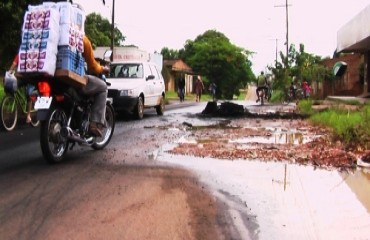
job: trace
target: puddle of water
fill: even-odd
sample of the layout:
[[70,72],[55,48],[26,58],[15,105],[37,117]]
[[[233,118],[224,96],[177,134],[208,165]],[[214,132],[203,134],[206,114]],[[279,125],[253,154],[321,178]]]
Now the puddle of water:
[[[358,172],[352,175],[348,174],[345,178],[336,171],[316,170],[311,167],[287,164],[280,162],[267,162],[239,160],[233,161],[173,155],[164,152],[174,147],[166,144],[158,156],[158,160],[182,166],[192,170],[199,176],[200,180],[207,184],[212,189],[214,194],[224,200],[229,205],[231,213],[239,212],[240,217],[234,221],[241,233],[257,234],[259,239],[369,239],[370,222],[369,205],[359,198],[369,199],[370,193],[370,180],[367,174],[365,178]],[[248,221],[255,221],[259,229],[248,229]],[[363,191],[365,196],[361,197],[355,192]],[[363,185],[357,190],[351,185],[358,186],[359,184]],[[242,216],[257,216],[252,220],[248,217]],[[357,178],[362,179],[360,183]]]
[[277,134],[273,134],[270,136],[257,136],[245,137],[231,140],[228,142],[233,143],[246,144],[251,143],[255,143],[274,144],[296,144],[294,145],[306,143],[313,140],[311,139],[313,138],[305,136],[301,133],[275,133]]
[[[350,173],[343,173],[341,174],[345,181],[358,198],[363,204],[367,209],[367,210],[370,215],[370,168],[360,168],[359,170],[349,174]],[[370,232],[369,234],[369,239],[370,237]]]

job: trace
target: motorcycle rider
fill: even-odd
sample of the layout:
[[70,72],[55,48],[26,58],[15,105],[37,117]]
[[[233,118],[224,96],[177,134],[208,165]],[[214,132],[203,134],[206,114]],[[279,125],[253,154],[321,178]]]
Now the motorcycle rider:
[[[107,86],[105,82],[100,78],[104,73],[108,73],[110,69],[105,66],[101,66],[95,59],[93,50],[92,45],[89,39],[85,35],[83,39],[83,44],[84,50],[82,54],[85,60],[87,67],[87,73],[84,77],[88,80],[85,86],[81,88],[82,94],[91,96],[95,97],[92,106],[90,119],[89,132],[93,135],[98,137],[102,137],[102,131],[105,125],[105,114],[106,108],[107,90]],[[54,0],[55,3],[60,2],[73,2],[70,0]],[[74,5],[83,11],[84,11],[80,4],[75,3]]]
[[89,127],[89,132],[97,137],[101,137],[103,128],[105,125],[105,114],[106,108],[107,90],[107,86],[105,82],[97,76],[100,76],[104,73],[109,73],[109,68],[105,66],[101,66],[95,59],[93,49],[90,40],[84,35],[83,41],[84,49],[83,56],[87,65],[87,73],[89,73],[85,76],[87,79],[87,84],[81,89],[83,94],[88,95],[94,95],[94,101],[92,105],[91,117],[90,115],[91,121]]
[[261,71],[261,72],[257,79],[257,85],[256,92],[257,98],[256,102],[258,102],[260,101],[260,97],[259,93],[262,89],[263,90],[265,94],[264,95],[266,98],[267,96],[268,89],[267,84],[267,80],[265,76],[263,71]]
[[[84,95],[93,95],[94,99],[92,106],[90,119],[89,132],[95,136],[100,137],[102,136],[102,132],[105,125],[105,113],[106,109],[107,89],[107,85],[101,78],[103,73],[108,73],[110,69],[106,66],[101,66],[95,59],[92,45],[90,41],[86,35],[84,35],[83,42],[84,52],[83,50],[82,56],[84,57],[87,67],[87,73],[84,77],[87,79],[87,83],[81,90]],[[80,10],[84,11],[82,6],[80,4],[74,3]]]

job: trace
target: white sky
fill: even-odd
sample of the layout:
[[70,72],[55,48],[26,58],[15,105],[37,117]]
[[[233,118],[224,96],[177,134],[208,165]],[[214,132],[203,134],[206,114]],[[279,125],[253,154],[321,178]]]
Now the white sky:
[[[186,40],[193,40],[199,35],[210,29],[216,30],[226,35],[232,43],[256,53],[252,59],[254,73],[257,74],[267,66],[274,64],[276,49],[285,53],[286,29],[286,16],[285,7],[276,7],[285,5],[285,0],[189,0],[176,2],[168,0],[137,0],[133,1],[115,0],[115,23],[126,38],[125,45],[133,44],[149,52],[159,51],[164,47],[178,50],[184,47]],[[297,49],[300,43],[304,43],[306,52],[324,57],[332,55],[336,48],[337,40],[337,31],[370,3],[368,0],[288,0],[289,8],[289,44],[295,44]],[[106,0],[106,6],[103,5],[101,0],[74,0],[74,2],[79,3],[84,7],[86,13],[96,12],[111,20],[111,8],[113,0]]]

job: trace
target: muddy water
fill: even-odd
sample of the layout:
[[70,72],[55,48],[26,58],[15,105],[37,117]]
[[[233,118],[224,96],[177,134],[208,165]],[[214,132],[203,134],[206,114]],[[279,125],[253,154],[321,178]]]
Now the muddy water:
[[[358,199],[366,208],[369,214],[370,212],[370,168],[360,168],[360,169],[350,174],[346,173],[341,175],[346,183],[356,195]],[[369,240],[370,238],[370,232],[369,234]]]
[[262,130],[267,129],[274,133],[269,136],[257,136],[247,137],[236,139],[232,139],[228,142],[233,143],[238,143],[242,145],[248,145],[249,143],[253,143],[276,144],[303,144],[312,141],[313,137],[312,136],[308,136],[302,131],[295,129],[273,128],[269,129],[265,128],[254,128],[257,130]]
[[[340,173],[335,170],[324,170],[311,167],[279,162],[267,162],[244,160],[226,160],[207,158],[200,158],[189,156],[173,155],[166,152],[178,143],[163,146],[160,150],[155,153],[155,159],[187,168],[195,172],[204,183],[209,186],[214,195],[225,202],[229,208],[229,212],[243,239],[363,239],[370,239],[370,171],[360,169],[352,173]],[[311,140],[314,136],[307,136],[305,129],[281,129],[277,121],[274,126],[269,126],[274,134],[264,137],[258,136],[228,140],[239,143],[239,147],[250,148],[252,143],[301,144]],[[223,119],[206,119],[190,118],[177,112],[172,112],[167,116],[174,119],[168,121],[185,122],[198,126],[205,126],[214,124]],[[179,142],[197,143],[198,140],[189,138],[185,135]],[[194,111],[200,112],[203,107],[194,107]],[[263,128],[262,124],[256,128]],[[168,129],[174,131],[179,129]]]
[[[278,162],[266,162],[238,160],[233,161],[170,155],[164,151],[172,146],[164,146],[158,157],[159,161],[164,161],[182,166],[192,170],[198,174],[201,180],[213,189],[215,195],[224,200],[230,208],[230,213],[233,217],[235,223],[244,239],[369,239],[370,217],[368,201],[369,193],[369,174],[357,170],[354,174],[340,174],[336,171],[319,170],[308,167],[286,164]],[[361,188],[357,186],[362,182]],[[360,197],[359,192],[364,193]]]

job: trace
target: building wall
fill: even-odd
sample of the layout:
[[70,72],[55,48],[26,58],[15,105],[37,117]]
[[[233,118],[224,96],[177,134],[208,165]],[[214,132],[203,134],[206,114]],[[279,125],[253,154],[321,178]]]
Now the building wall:
[[324,97],[331,95],[354,96],[362,95],[364,86],[360,74],[360,68],[363,61],[363,56],[360,54],[347,54],[337,58],[324,60],[324,65],[331,69],[333,68],[334,64],[338,62],[338,61],[342,61],[347,63],[347,68],[345,72],[341,77],[337,77],[333,80],[324,80],[323,86],[322,93],[318,93]]

